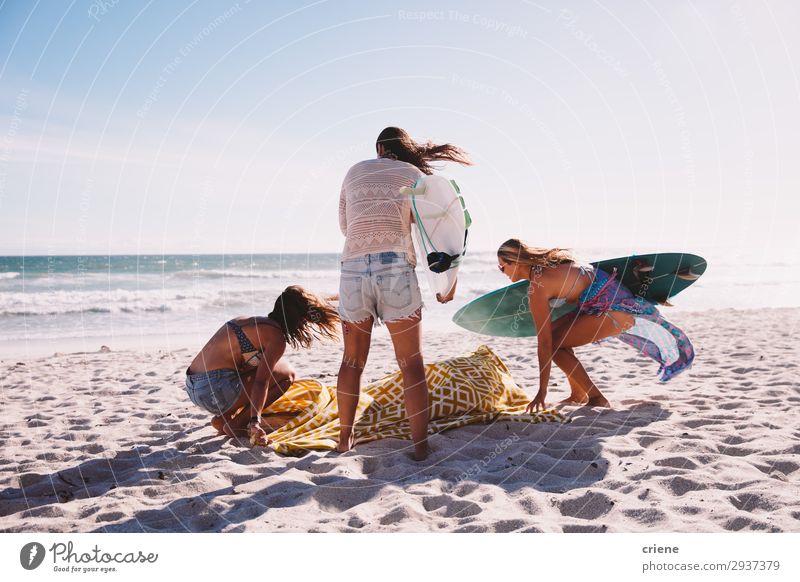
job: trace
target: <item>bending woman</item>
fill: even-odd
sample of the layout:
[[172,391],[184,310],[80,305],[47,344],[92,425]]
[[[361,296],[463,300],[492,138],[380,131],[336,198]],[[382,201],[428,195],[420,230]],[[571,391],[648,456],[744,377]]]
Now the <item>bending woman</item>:
[[[528,407],[532,411],[544,409],[552,361],[567,375],[571,391],[570,397],[560,403],[596,406],[609,406],[608,401],[591,379],[575,355],[573,348],[611,337],[617,337],[660,363],[659,378],[665,382],[690,366],[695,355],[692,344],[682,331],[665,320],[650,301],[636,297],[611,274],[578,264],[568,250],[557,248],[550,249],[531,247],[517,239],[510,239],[501,245],[497,253],[499,269],[514,282],[526,279],[530,281],[528,296],[531,314],[537,329],[540,381],[538,393]],[[567,314],[552,322],[550,309],[570,302],[578,306],[577,311]]]
[[[428,399],[421,345],[422,299],[415,271],[416,260],[411,235],[412,210],[409,197],[400,193],[401,187],[413,187],[418,178],[433,171],[429,161],[445,160],[467,165],[472,164],[463,151],[452,145],[417,144],[400,128],[388,127],[379,134],[376,144],[377,158],[359,162],[348,171],[341,189],[339,208],[340,229],[346,238],[342,255],[338,313],[343,321],[344,353],[338,377],[337,396],[341,425],[338,451],[343,452],[353,447],[353,423],[358,402],[361,378],[369,352],[373,325],[383,320],[391,336],[397,361],[403,376],[406,412],[410,424],[416,459],[421,460],[427,456]],[[436,297],[442,303],[453,299],[454,288],[447,297]]]
[[246,428],[252,445],[267,445],[266,433],[261,425],[261,411],[281,396],[294,380],[295,372],[289,364],[281,359],[288,343],[293,347],[309,347],[314,339],[334,339],[339,321],[336,311],[330,304],[299,286],[289,286],[280,294],[267,318],[257,316],[235,318],[219,328],[193,360],[186,372],[186,390],[193,403],[215,415],[210,423],[221,433],[236,437]]

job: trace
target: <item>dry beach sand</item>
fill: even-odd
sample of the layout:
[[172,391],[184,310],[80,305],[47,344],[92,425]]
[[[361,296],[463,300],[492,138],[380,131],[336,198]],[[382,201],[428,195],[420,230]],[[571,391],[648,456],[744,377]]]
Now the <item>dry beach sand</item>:
[[[8,532],[269,531],[649,532],[800,531],[800,427],[799,352],[795,341],[800,325],[800,308],[667,314],[693,340],[698,354],[693,368],[666,385],[655,381],[656,365],[619,341],[580,349],[579,356],[616,408],[612,410],[566,408],[574,420],[567,425],[505,422],[459,428],[432,437],[433,454],[426,464],[411,461],[406,441],[390,439],[363,444],[347,455],[313,451],[301,457],[282,457],[267,449],[250,449],[245,442],[216,436],[203,412],[191,405],[182,389],[182,375],[193,354],[190,350],[69,354],[27,359],[3,357],[0,363],[0,441],[0,530]],[[518,383],[532,393],[537,375],[535,341],[488,338],[457,331],[426,334],[425,357],[431,361],[470,351],[485,342],[506,362]],[[288,356],[301,375],[334,384],[342,347],[330,345]],[[384,333],[375,339],[365,378],[367,382],[394,370],[391,345]],[[553,402],[567,395],[564,375],[554,371]]]

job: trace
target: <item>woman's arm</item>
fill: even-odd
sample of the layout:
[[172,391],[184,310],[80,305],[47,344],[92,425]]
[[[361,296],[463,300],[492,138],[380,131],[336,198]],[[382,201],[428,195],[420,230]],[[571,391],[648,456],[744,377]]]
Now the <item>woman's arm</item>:
[[260,326],[258,336],[261,353],[261,360],[258,364],[250,395],[250,410],[249,417],[261,417],[261,413],[267,400],[267,393],[273,381],[272,372],[286,350],[286,341],[280,331],[269,325]]
[[537,286],[532,283],[528,294],[531,313],[537,330],[538,346],[538,360],[540,372],[538,393],[528,407],[529,412],[545,409],[545,400],[549,383],[553,354],[551,315],[549,303],[549,295],[546,291],[547,285]]

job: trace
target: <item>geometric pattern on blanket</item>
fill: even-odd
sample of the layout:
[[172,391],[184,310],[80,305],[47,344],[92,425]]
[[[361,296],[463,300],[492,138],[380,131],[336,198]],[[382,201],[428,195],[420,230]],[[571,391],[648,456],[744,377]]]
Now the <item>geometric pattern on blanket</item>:
[[[429,433],[433,434],[449,429],[476,423],[488,423],[498,420],[513,420],[531,423],[552,422],[567,423],[570,418],[554,410],[550,410],[529,414],[524,411],[530,399],[514,381],[504,363],[488,346],[482,345],[472,353],[425,365],[425,372],[429,390]],[[283,396],[264,410],[264,414],[281,413],[300,413],[287,424],[269,435],[270,447],[280,454],[296,454],[309,449],[334,449],[338,441],[339,423],[335,386],[325,385],[313,379],[302,379],[294,382]],[[355,419],[355,439],[357,443],[386,438],[410,439],[410,429],[405,413],[402,376],[399,371],[361,388]]]

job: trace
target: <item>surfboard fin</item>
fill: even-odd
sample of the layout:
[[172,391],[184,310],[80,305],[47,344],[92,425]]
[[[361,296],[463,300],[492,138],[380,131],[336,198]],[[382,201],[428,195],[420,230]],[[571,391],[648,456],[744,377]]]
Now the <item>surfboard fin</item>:
[[653,271],[654,267],[642,261],[636,261],[633,266],[633,273],[637,281],[641,281],[641,275],[645,275]]
[[686,267],[677,271],[674,275],[679,278],[686,281],[695,281],[700,278],[701,275],[693,272],[690,267]]
[[466,207],[466,205],[463,197],[459,196],[458,198],[461,204],[462,209],[464,214],[465,222],[465,228],[468,229],[471,227],[472,223],[471,215],[470,214]]

